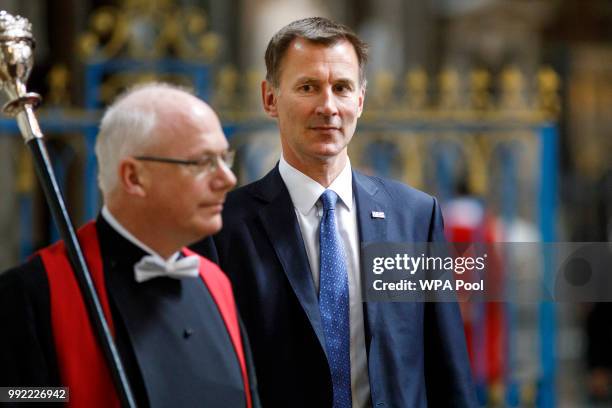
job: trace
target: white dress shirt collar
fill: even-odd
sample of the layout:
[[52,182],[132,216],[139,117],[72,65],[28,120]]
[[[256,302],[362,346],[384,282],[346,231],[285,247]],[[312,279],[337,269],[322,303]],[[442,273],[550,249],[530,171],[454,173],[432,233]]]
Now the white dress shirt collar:
[[[303,215],[307,214],[315,205],[326,188],[317,182],[293,167],[281,156],[279,163],[279,172],[288,190],[295,208]],[[352,172],[349,158],[347,158],[347,163],[340,173],[327,189],[333,190],[339,197],[341,201],[350,212],[353,206],[352,185]]]
[[101,211],[101,215],[110,226],[119,234],[130,242],[144,251],[148,254],[158,258],[164,262],[168,262],[176,260],[179,256],[179,252],[177,252],[172,255],[166,260],[153,250],[137,238],[132,234],[124,227],[120,223],[111,213],[106,205],[104,205]]

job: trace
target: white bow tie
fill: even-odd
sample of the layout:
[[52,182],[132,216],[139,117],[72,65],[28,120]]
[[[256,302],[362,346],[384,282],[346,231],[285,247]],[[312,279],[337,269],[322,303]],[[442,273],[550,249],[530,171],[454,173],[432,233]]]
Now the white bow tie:
[[199,268],[200,260],[197,255],[193,255],[184,257],[175,261],[171,261],[167,262],[158,257],[147,255],[142,258],[134,267],[135,276],[135,280],[140,283],[158,277],[169,277],[179,279],[187,277],[197,277],[199,274]]

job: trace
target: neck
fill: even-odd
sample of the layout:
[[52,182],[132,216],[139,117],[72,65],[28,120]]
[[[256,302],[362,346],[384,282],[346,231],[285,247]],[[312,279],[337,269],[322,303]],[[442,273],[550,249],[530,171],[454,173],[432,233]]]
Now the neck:
[[120,202],[107,205],[109,211],[113,216],[128,232],[153,251],[164,259],[167,259],[179,250],[182,246],[171,242],[169,234],[159,234],[160,229],[155,227],[154,223],[148,222],[142,219],[142,211],[132,210],[129,204],[120,205]]
[[348,158],[345,150],[342,154],[329,158],[311,161],[307,160],[301,160],[294,156],[289,155],[289,157],[283,153],[283,157],[291,166],[317,182],[325,188],[329,187],[342,171],[346,165]]

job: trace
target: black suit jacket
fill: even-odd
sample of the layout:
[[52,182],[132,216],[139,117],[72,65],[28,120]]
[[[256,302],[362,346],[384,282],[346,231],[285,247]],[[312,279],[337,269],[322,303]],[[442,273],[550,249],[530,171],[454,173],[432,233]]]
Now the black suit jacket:
[[[250,336],[262,404],[267,407],[332,407],[332,384],[324,347],[324,340],[317,296],[293,204],[277,167],[261,180],[231,192],[227,198],[223,215],[225,228],[213,238],[202,241],[194,247],[217,262],[232,280],[238,306]],[[364,303],[365,335],[372,403],[373,407],[471,407],[477,405],[470,372],[461,317],[456,303],[371,303]],[[423,242],[444,240],[441,212],[434,198],[400,183],[353,172],[353,192],[356,199],[360,242]],[[371,218],[372,211],[385,212],[386,218]]]
[[[206,286],[201,279],[185,279],[157,278],[138,284],[134,279],[133,267],[146,253],[121,236],[99,216],[96,224],[103,261],[105,280],[115,331],[115,340],[138,406],[173,407],[246,407],[244,388],[239,363],[224,322]],[[61,384],[50,318],[49,287],[41,259],[36,255],[29,262],[0,276],[0,324],[2,328],[0,339],[0,386],[48,386]],[[250,376],[254,406],[259,406],[255,378]],[[250,352],[247,339],[243,338],[246,358],[250,364]]]

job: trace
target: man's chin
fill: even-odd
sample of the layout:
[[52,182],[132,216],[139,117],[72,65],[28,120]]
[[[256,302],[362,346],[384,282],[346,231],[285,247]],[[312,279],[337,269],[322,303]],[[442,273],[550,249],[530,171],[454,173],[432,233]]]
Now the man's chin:
[[199,228],[199,234],[201,238],[216,234],[220,231],[223,225],[221,216],[222,215],[218,214],[200,223]]
[[344,149],[335,145],[325,145],[327,146],[322,146],[315,151],[315,156],[319,157],[323,161],[328,161],[336,158],[343,153]]

